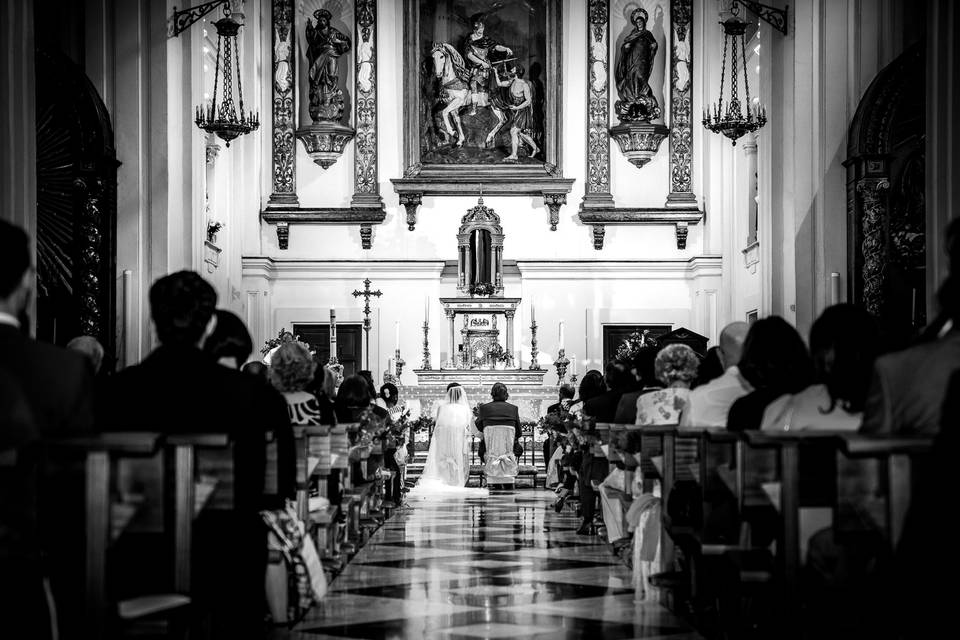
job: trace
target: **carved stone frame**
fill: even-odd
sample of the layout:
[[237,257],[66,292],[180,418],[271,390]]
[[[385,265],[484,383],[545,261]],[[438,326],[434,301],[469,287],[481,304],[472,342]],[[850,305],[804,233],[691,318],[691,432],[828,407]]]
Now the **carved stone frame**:
[[610,190],[610,141],[609,110],[610,74],[609,51],[610,47],[609,0],[588,0],[588,12],[586,49],[588,64],[586,186],[578,217],[581,223],[592,225],[594,248],[602,251],[607,224],[675,224],[677,249],[685,250],[689,224],[697,224],[703,218],[692,192],[692,42],[689,47],[690,53],[688,80],[685,86],[680,87],[677,70],[678,59],[676,40],[692,39],[692,0],[671,0],[671,41],[670,170],[670,192],[663,208],[616,208]]
[[[354,6],[353,58],[355,65],[354,84],[356,129],[354,163],[355,188],[350,207],[338,207],[300,208],[296,192],[296,140],[294,136],[296,121],[296,39],[293,33],[293,0],[272,0],[273,68],[272,133],[273,191],[261,216],[263,222],[275,225],[280,250],[288,249],[290,224],[340,224],[359,225],[362,249],[372,249],[372,225],[382,223],[386,217],[378,182],[377,95],[376,0],[356,0]],[[277,82],[278,71],[283,63],[287,65],[286,86]],[[361,83],[361,67],[369,64],[369,83]],[[369,57],[361,58],[361,50],[369,51]],[[369,48],[361,48],[361,43],[370,44]],[[286,57],[277,55],[285,51]]]
[[562,177],[562,138],[560,129],[562,114],[561,33],[562,18],[560,2],[546,2],[546,49],[545,142],[546,162],[542,165],[484,165],[480,164],[462,165],[422,164],[420,150],[420,98],[418,81],[422,50],[419,40],[419,0],[404,0],[404,89],[404,177],[392,180],[400,201],[406,208],[408,228],[414,230],[416,222],[416,212],[424,196],[488,194],[510,196],[542,196],[549,211],[551,230],[555,230],[559,221],[559,211],[572,187],[573,180]]

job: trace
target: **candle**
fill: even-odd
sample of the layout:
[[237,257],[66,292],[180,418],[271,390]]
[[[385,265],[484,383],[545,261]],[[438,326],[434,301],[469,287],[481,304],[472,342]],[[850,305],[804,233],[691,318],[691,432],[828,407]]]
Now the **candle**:
[[839,272],[833,272],[830,274],[831,282],[831,305],[839,304],[841,301],[841,277]]
[[395,350],[399,351],[400,337],[400,325],[399,321],[395,321]]
[[577,374],[577,359],[575,355],[571,356],[572,364],[572,375],[576,376]]
[[425,322],[429,322],[429,297],[425,297]]
[[559,327],[559,348],[562,349],[564,348],[564,322],[560,320]]
[[334,309],[330,309],[330,340],[335,342],[336,338],[336,318]]
[[535,324],[535,309],[533,301],[531,301],[531,324]]

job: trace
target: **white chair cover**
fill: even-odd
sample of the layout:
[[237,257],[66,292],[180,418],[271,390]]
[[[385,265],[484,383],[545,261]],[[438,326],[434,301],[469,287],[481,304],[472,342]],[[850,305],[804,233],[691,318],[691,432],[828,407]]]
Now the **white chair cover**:
[[514,481],[519,471],[518,463],[513,451],[515,432],[514,426],[509,425],[487,425],[483,431],[486,450],[486,460],[484,470],[487,482],[497,484],[510,482]]

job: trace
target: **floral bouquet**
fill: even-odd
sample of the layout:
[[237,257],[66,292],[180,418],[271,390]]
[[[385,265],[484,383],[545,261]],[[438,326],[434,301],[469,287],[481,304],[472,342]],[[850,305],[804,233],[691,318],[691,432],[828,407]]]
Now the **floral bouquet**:
[[469,294],[477,296],[487,296],[491,295],[495,292],[495,288],[492,283],[487,282],[483,282],[472,285],[469,289]]
[[657,340],[649,335],[649,330],[645,329],[641,332],[634,332],[625,340],[619,346],[616,351],[615,358],[617,362],[624,364],[632,363],[640,350],[645,347],[655,347],[659,346]]

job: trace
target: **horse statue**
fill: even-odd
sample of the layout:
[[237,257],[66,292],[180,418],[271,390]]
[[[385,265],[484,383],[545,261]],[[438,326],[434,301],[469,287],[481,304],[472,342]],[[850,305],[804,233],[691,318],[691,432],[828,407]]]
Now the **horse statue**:
[[[455,147],[462,147],[465,139],[459,114],[459,110],[473,103],[473,97],[469,85],[470,74],[460,53],[450,43],[434,43],[431,52],[434,68],[434,74],[441,84],[440,102],[445,105],[442,111],[445,141],[449,143],[452,138],[456,138]],[[497,123],[486,136],[485,147],[491,148],[496,135],[508,120],[504,111],[490,102],[485,105],[481,105],[478,100],[477,106],[484,106],[488,106],[497,119]],[[456,129],[451,124],[451,120]]]

